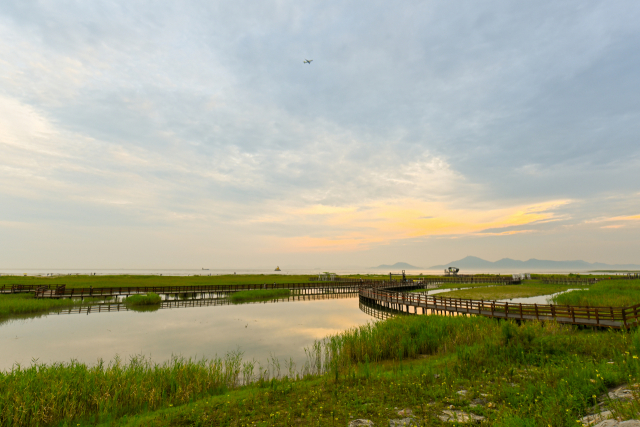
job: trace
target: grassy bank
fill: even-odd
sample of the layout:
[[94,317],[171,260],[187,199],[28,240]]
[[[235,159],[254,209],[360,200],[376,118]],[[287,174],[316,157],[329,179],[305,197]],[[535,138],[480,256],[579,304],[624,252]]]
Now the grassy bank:
[[48,312],[60,308],[66,308],[81,305],[89,304],[97,300],[87,298],[83,301],[68,299],[36,299],[33,294],[21,293],[19,294],[6,294],[0,295],[0,318],[15,315]]
[[162,302],[162,298],[158,294],[151,292],[147,293],[149,294],[143,295],[132,295],[124,299],[124,303],[128,305],[140,306],[153,305],[157,305]]
[[455,283],[453,284],[446,284],[436,287],[429,289],[419,289],[408,291],[411,292],[416,292],[420,293],[425,292],[436,290],[445,289],[460,290],[483,287],[505,286],[494,283],[469,284],[459,284]]
[[494,300],[529,297],[543,295],[547,295],[566,290],[573,286],[550,284],[543,284],[536,280],[526,280],[520,285],[512,285],[485,287],[478,287],[453,291],[435,294],[438,296],[457,298],[461,298],[481,300]]
[[147,275],[106,275],[102,276],[74,275],[50,277],[18,276],[0,276],[0,286],[15,284],[38,285],[56,285],[65,284],[67,288],[86,288],[91,287],[95,288],[116,287],[183,286],[202,286],[221,285],[279,283],[308,283],[310,275],[282,275],[278,274],[268,275],[232,275],[205,276],[169,276]]
[[554,298],[554,303],[559,304],[587,306],[616,307],[623,307],[635,305],[640,303],[640,280],[611,279],[613,280],[602,280],[591,286],[586,290],[578,290],[559,295]]
[[267,289],[263,290],[255,290],[235,292],[230,295],[231,301],[237,303],[268,300],[279,298],[285,298],[290,296],[290,291],[286,289]]
[[[165,364],[155,365],[141,358],[90,367],[80,363],[16,367],[13,371],[0,374],[0,425],[112,425],[145,426],[189,425],[200,426],[345,425],[353,418],[367,418],[379,425],[388,425],[388,419],[399,418],[398,409],[409,408],[424,425],[445,425],[437,417],[452,407],[486,417],[486,426],[575,426],[577,421],[609,387],[627,382],[636,383],[640,370],[637,356],[640,345],[640,333],[580,330],[553,324],[526,323],[522,326],[483,318],[424,316],[402,316],[353,329],[317,342],[308,352],[306,366],[288,369],[273,359],[266,367],[242,360],[238,352],[211,361],[175,359]],[[627,417],[635,412],[634,406],[611,407]]]

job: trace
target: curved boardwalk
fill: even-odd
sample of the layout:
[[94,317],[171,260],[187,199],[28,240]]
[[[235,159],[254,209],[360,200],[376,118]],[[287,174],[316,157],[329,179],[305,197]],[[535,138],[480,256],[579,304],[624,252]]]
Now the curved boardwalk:
[[388,283],[377,287],[364,287],[360,289],[359,294],[360,298],[384,308],[409,313],[456,315],[478,315],[500,319],[554,321],[560,323],[599,327],[625,329],[637,326],[640,309],[640,304],[629,307],[594,307],[570,306],[547,304],[527,304],[443,297],[396,291],[392,289],[407,287],[416,288],[415,284],[396,285]]

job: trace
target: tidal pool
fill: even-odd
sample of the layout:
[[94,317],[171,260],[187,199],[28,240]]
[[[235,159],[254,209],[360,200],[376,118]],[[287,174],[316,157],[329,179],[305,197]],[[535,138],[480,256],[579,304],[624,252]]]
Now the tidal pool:
[[147,312],[130,311],[71,314],[50,314],[37,317],[6,320],[0,323],[0,370],[9,370],[17,363],[26,367],[34,361],[41,363],[68,362],[73,359],[93,365],[100,359],[109,362],[117,356],[124,360],[135,355],[143,355],[158,363],[169,360],[173,356],[196,358],[222,356],[231,351],[241,350],[245,361],[252,360],[264,364],[272,355],[283,361],[291,359],[301,369],[306,360],[305,347],[310,347],[316,339],[377,320],[359,309],[359,297],[355,294],[325,299],[229,305],[217,305],[182,308],[168,308]]

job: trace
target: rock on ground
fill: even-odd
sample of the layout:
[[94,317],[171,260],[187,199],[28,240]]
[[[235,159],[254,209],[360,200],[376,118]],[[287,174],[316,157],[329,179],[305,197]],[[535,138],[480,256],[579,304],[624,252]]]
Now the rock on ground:
[[407,418],[399,419],[393,419],[389,420],[389,426],[392,427],[416,427],[420,425],[419,422],[412,418],[408,417]]
[[619,387],[609,392],[608,391],[608,395],[609,399],[614,400],[629,400],[634,398],[634,394],[633,394],[632,390],[630,390],[628,385],[624,385],[624,386]]
[[607,410],[599,413],[598,414],[588,415],[580,419],[580,422],[586,427],[586,426],[590,426],[601,422],[610,418],[612,418],[612,412]]
[[482,421],[485,417],[466,412],[455,410],[444,410],[442,415],[438,416],[439,419],[444,422],[454,422],[463,423],[478,422]]
[[361,419],[356,419],[351,421],[348,425],[348,427],[370,427],[374,426],[374,424],[371,420]]
[[611,419],[607,420],[606,420],[599,423],[595,426],[593,427],[640,427],[640,420],[635,420],[619,421]]

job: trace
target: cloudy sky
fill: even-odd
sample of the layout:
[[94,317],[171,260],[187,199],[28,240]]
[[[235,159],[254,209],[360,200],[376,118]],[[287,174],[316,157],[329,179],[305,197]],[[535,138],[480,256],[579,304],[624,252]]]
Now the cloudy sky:
[[0,268],[83,268],[294,267],[368,266],[402,261],[425,267],[471,255],[491,260],[502,258],[578,259],[615,263],[640,263],[640,3],[633,1],[349,1],[53,1],[3,0],[0,4]]

